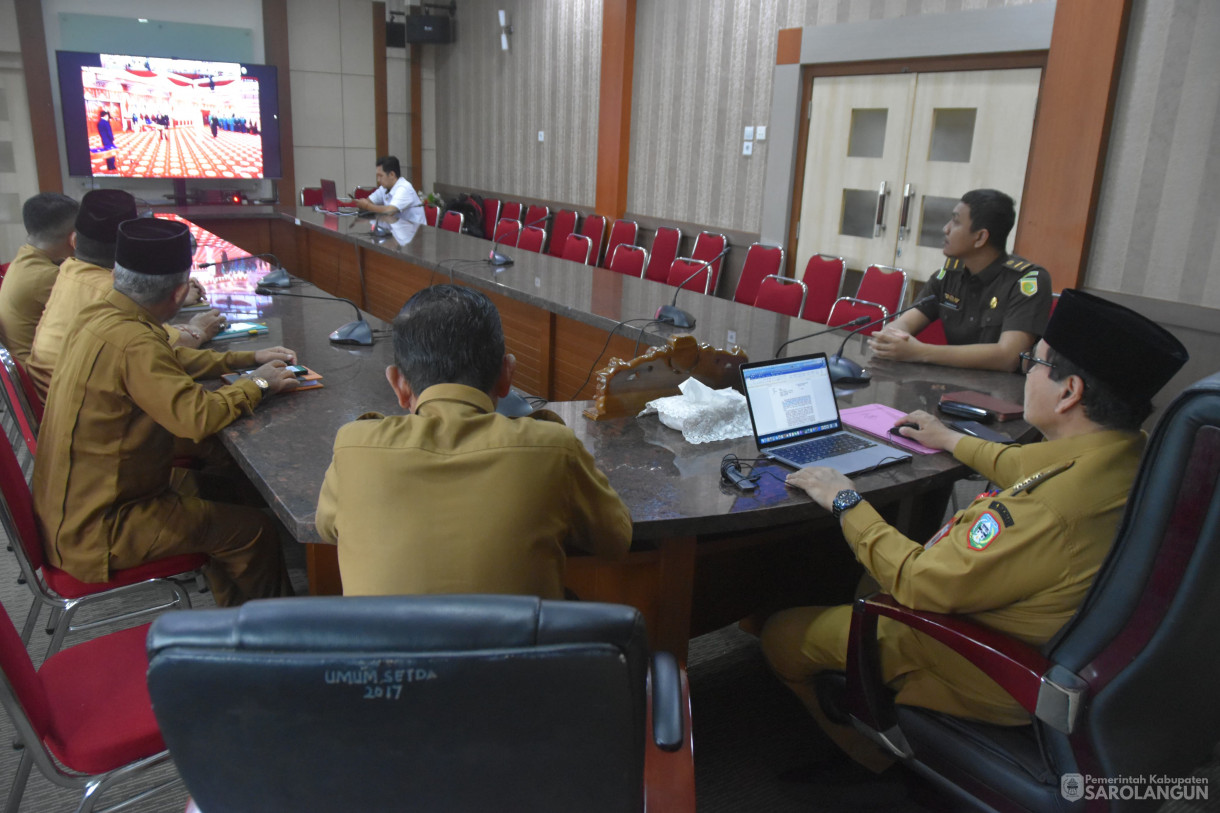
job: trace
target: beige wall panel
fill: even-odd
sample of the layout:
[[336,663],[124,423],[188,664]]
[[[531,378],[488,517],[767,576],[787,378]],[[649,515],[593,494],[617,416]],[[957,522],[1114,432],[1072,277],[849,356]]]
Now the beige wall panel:
[[[340,6],[332,0],[292,0],[288,5],[288,17],[290,60],[293,71],[308,71],[338,73],[341,69]],[[294,94],[294,120],[296,114]]]
[[291,74],[291,89],[294,143],[299,147],[341,147],[344,142],[344,125],[343,108],[345,101],[341,95],[343,86],[341,74],[319,73],[293,70]]
[[366,0],[342,0],[338,3],[341,56],[340,69],[342,73],[373,76],[373,56],[371,46],[373,21],[372,12],[372,4]]
[[374,84],[372,76],[345,74],[342,77],[342,112],[331,103],[332,114],[341,118],[344,146],[351,148],[376,148]]
[[[344,162],[346,185],[340,185],[339,189],[346,189],[349,194],[357,186],[367,186],[371,187],[376,185],[376,152],[375,148],[359,149],[347,148],[344,152]],[[403,157],[399,156],[401,162]]]
[[296,191],[298,200],[300,187],[317,186],[321,177],[334,180],[338,189],[346,188],[346,180],[344,166],[344,150],[340,147],[307,147],[297,146],[294,151],[295,170],[298,187]]

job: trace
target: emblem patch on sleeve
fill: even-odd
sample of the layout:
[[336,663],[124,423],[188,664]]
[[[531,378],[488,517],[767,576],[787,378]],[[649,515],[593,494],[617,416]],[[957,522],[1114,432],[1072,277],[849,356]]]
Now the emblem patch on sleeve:
[[969,532],[968,545],[971,549],[978,551],[986,549],[1002,532],[1000,521],[988,510],[978,519]]
[[1036,294],[1038,289],[1038,283],[1036,275],[1022,277],[1020,280],[1020,290],[1022,294],[1028,297]]

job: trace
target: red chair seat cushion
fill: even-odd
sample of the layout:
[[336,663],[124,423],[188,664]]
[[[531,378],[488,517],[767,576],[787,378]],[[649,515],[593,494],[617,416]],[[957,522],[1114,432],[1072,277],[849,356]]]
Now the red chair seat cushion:
[[145,646],[149,625],[145,624],[73,646],[54,655],[43,665],[38,674],[48,696],[53,699],[50,705],[50,724],[44,739],[49,749],[66,766],[77,771],[93,774],[102,773],[164,750],[165,746],[152,710],[145,677],[148,661]]
[[58,594],[66,598],[77,598],[107,591],[119,586],[138,583],[149,579],[170,577],[196,570],[207,564],[208,558],[203,554],[185,554],[145,563],[133,568],[111,571],[111,580],[99,583],[92,583],[80,581],[66,572],[44,562],[42,572],[47,585]]

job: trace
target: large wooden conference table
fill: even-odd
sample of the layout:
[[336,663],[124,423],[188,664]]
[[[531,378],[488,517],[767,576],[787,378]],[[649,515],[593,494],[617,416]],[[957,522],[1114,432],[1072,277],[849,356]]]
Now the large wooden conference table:
[[[765,464],[757,492],[747,495],[719,482],[722,456],[756,457],[752,437],[692,446],[653,415],[595,422],[581,415],[592,387],[578,388],[593,366],[604,367],[612,354],[631,358],[638,338],[645,345],[663,343],[670,329],[655,327],[612,338],[608,354],[596,361],[611,328],[621,319],[649,316],[675,289],[574,263],[510,250],[516,264],[500,272],[478,262],[491,247],[486,241],[425,226],[373,241],[368,220],[326,218],[303,210],[282,215],[275,228],[289,224],[299,251],[287,270],[319,285],[301,282],[285,292],[330,298],[324,287],[362,302],[371,313],[392,316],[411,293],[433,282],[452,280],[487,291],[501,309],[509,351],[532,361],[515,383],[523,392],[555,398],[550,404],[582,440],[631,510],[634,526],[632,552],[625,563],[609,563],[571,551],[566,584],[583,599],[628,603],[644,612],[652,644],[685,657],[688,638],[759,611],[797,604],[847,601],[859,571],[831,516],[805,496],[783,486],[784,467]],[[249,293],[269,265],[250,260],[216,268],[204,279],[217,306],[267,323],[269,334],[229,343],[235,350],[283,344],[297,351],[302,363],[324,375],[324,389],[278,396],[224,430],[221,439],[293,536],[307,546],[311,589],[322,594],[341,591],[334,548],[321,542],[313,522],[317,498],[338,428],[366,412],[400,413],[383,371],[393,360],[391,339],[379,337],[371,348],[330,344],[328,333],[356,316],[351,304]],[[924,539],[939,527],[953,483],[970,472],[946,454],[923,456],[855,478],[858,489],[911,538]],[[871,384],[839,389],[840,408],[872,403],[932,411],[945,391],[972,389],[1020,402],[1022,376],[873,361]],[[818,326],[712,297],[683,293],[679,304],[696,315],[695,337],[722,347],[729,330],[753,360],[769,358],[780,341],[814,331]],[[790,352],[835,351],[842,333],[797,343]],[[201,231],[215,260],[242,250]],[[1015,439],[1033,432],[1023,421],[997,426]],[[866,362],[862,339],[852,338],[846,354]],[[324,270],[333,263],[355,276],[341,283]],[[390,325],[369,315],[375,330]]]

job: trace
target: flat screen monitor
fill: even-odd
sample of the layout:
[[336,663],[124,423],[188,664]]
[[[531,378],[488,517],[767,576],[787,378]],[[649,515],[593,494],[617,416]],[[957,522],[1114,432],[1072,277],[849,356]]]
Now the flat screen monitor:
[[57,58],[69,174],[73,176],[174,179],[260,179],[281,177],[276,67],[272,66],[197,60],[59,51]]

